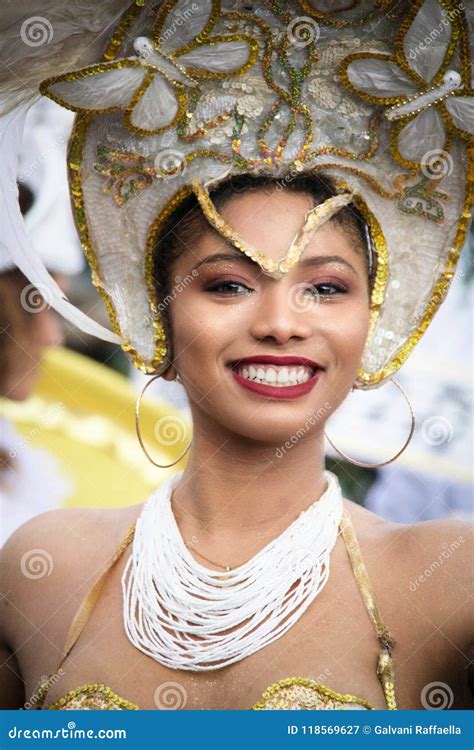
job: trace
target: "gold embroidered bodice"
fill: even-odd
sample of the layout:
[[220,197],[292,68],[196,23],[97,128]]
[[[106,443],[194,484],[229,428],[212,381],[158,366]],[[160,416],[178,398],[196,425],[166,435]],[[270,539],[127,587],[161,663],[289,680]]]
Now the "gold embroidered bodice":
[[[61,659],[55,671],[40,681],[30,702],[32,706],[38,709],[46,708],[54,710],[138,710],[140,707],[119,696],[109,687],[101,683],[90,683],[73,689],[49,706],[44,706],[48,691],[53,681],[52,675],[57,674],[79,637],[93,609],[107,575],[133,539],[135,525],[134,523],[103,572],[83,601],[71,625]],[[378,656],[376,670],[383,692],[387,708],[394,711],[397,707],[395,696],[393,660],[391,655],[395,642],[382,620],[367,571],[349,514],[344,510],[340,525],[341,532],[360,593],[382,649]],[[314,680],[302,677],[289,677],[276,682],[266,689],[259,701],[249,708],[256,710],[297,709],[316,710],[326,709],[369,710],[373,708],[367,700],[351,694],[341,694]]]

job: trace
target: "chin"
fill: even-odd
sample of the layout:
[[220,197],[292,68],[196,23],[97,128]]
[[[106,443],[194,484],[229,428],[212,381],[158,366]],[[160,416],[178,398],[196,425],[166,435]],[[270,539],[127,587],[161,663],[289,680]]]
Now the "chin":
[[301,438],[314,437],[315,433],[320,433],[329,414],[319,400],[316,404],[312,405],[287,401],[274,401],[261,399],[253,405],[236,401],[222,409],[219,404],[215,403],[207,410],[210,417],[223,428],[237,437],[277,448],[296,436],[298,443]]

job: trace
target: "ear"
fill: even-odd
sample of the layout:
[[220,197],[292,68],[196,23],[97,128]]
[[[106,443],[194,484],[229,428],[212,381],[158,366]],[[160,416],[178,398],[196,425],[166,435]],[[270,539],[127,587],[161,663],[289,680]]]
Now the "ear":
[[173,364],[169,364],[171,365],[162,373],[161,377],[165,380],[169,382],[176,380],[177,374],[178,374],[176,369]]

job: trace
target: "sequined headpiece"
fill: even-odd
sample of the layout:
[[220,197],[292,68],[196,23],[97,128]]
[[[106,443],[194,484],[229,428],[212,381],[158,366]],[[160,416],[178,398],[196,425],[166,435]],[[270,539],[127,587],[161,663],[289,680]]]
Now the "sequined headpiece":
[[[366,220],[377,262],[371,301],[371,324],[357,383],[362,387],[377,387],[400,367],[425,330],[447,292],[467,230],[473,193],[474,124],[469,23],[464,5],[446,0],[309,1],[249,0],[174,0],[126,5],[108,0],[81,17],[78,5],[71,9],[87,30],[107,27],[119,10],[123,12],[99,60],[96,41],[93,52],[71,35],[66,41],[76,45],[76,65],[43,53],[39,90],[44,95],[78,113],[69,148],[70,186],[77,228],[96,283],[104,298],[116,336],[138,367],[152,373],[166,368],[168,348],[152,277],[153,251],[163,223],[183,199],[194,192],[209,222],[277,279],[296,263],[313,231],[343,205],[352,200]],[[339,194],[307,214],[304,226],[284,258],[275,264],[247,245],[217,214],[208,188],[242,172],[284,180],[301,173],[324,174],[332,179]]]

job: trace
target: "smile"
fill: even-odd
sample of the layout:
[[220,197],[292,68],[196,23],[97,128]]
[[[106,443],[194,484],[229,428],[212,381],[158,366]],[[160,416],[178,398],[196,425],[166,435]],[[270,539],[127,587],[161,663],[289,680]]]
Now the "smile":
[[306,366],[297,367],[283,366],[279,366],[261,364],[257,365],[239,366],[236,371],[243,377],[249,380],[279,387],[285,387],[289,385],[301,384],[309,380],[313,373],[313,368]]
[[323,369],[320,365],[304,358],[284,357],[274,357],[267,356],[247,358],[231,363],[232,375],[237,383],[248,390],[268,398],[284,399],[300,397],[309,392],[315,385]]

